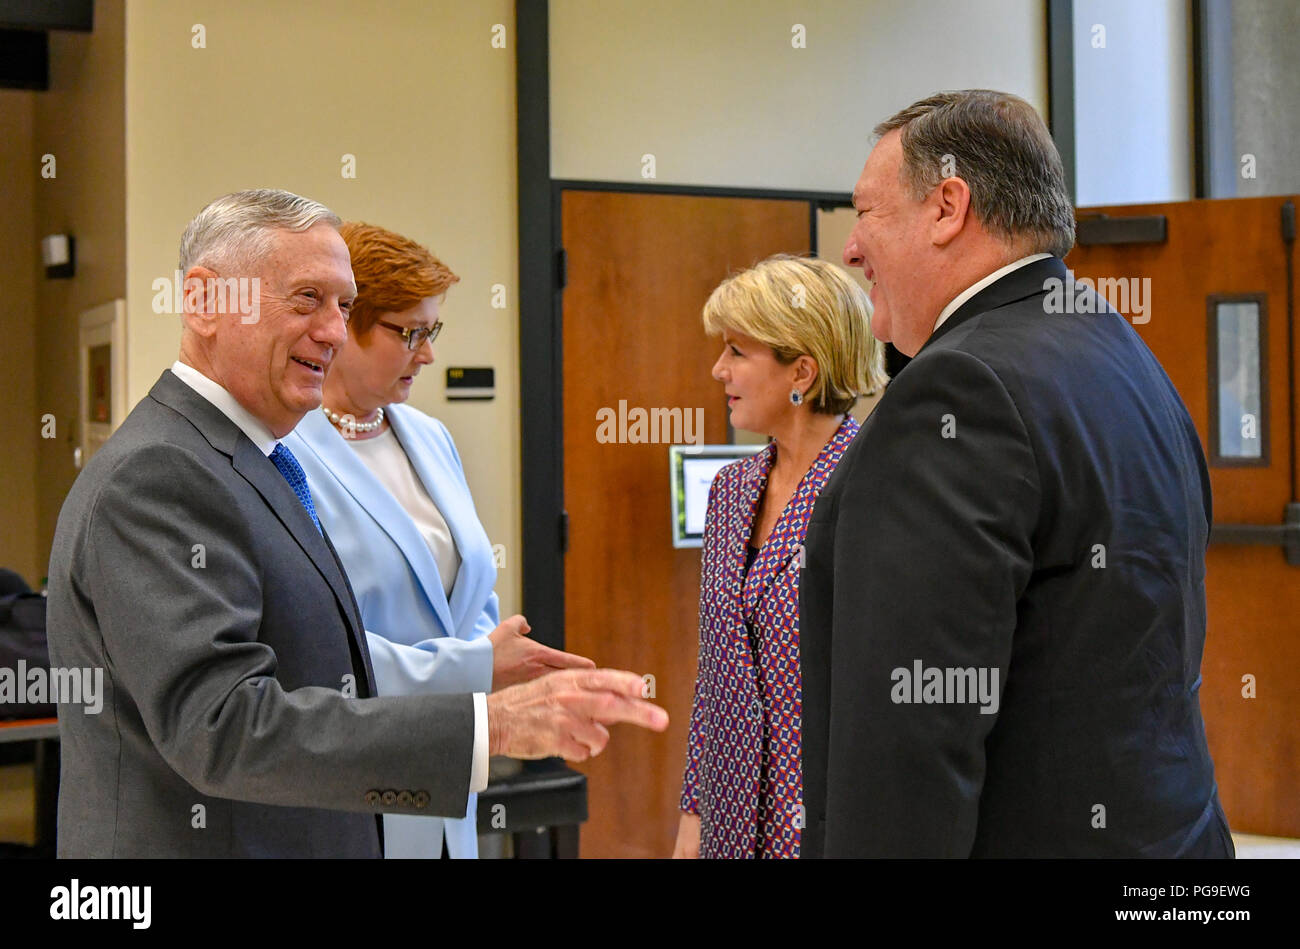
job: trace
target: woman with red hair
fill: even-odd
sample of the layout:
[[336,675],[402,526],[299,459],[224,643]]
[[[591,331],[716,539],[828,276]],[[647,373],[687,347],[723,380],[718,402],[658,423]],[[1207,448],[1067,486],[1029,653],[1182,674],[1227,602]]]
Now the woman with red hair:
[[[439,312],[448,290],[459,278],[423,246],[396,233],[367,224],[348,222],[339,228],[351,255],[357,295],[348,323],[348,339],[327,368],[321,412],[310,413],[284,441],[305,469],[317,512],[346,570],[364,623],[379,696],[422,693],[487,693],[560,668],[591,667],[591,661],[549,648],[526,637],[530,628],[522,615],[499,622],[492,547],[478,519],[455,444],[443,423],[405,404],[419,371],[434,361],[433,342],[443,325]],[[476,796],[471,793],[465,817],[456,820],[391,814],[384,817],[386,857],[477,857]],[[487,752],[477,748],[471,784],[486,776]]]

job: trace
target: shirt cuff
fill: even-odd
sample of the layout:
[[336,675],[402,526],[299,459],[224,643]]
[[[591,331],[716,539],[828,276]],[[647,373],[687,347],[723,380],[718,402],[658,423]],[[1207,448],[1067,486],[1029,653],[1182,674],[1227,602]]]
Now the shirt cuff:
[[469,789],[469,793],[475,793],[485,790],[488,784],[489,760],[489,740],[487,716],[486,693],[476,691],[473,695],[475,724],[474,733],[474,745]]

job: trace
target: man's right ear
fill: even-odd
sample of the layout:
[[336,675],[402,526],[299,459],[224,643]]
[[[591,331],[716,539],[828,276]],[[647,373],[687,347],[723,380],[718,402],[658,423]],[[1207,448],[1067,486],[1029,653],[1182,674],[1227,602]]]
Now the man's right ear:
[[197,265],[190,268],[185,274],[183,280],[183,309],[186,326],[201,335],[208,336],[215,331],[218,314],[215,297],[217,273],[206,267]]

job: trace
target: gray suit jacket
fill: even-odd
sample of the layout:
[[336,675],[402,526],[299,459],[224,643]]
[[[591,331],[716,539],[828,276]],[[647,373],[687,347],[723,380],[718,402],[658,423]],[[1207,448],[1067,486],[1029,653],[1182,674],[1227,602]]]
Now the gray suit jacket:
[[62,857],[230,856],[377,857],[382,852],[376,812],[463,816],[468,795],[474,727],[472,696],[375,697],[365,638],[352,592],[334,553],[272,462],[216,407],[167,371],[78,477],[60,513],[49,571],[49,647],[53,666],[104,669],[103,711],[95,716],[74,705],[60,708],[62,759],[58,851]]

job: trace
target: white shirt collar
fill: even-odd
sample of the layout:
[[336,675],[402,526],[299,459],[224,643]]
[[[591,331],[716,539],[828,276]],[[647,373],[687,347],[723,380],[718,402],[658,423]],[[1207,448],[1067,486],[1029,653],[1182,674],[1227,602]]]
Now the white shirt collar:
[[976,294],[1004,276],[1016,270],[1033,262],[1053,256],[1048,253],[1039,253],[1024,257],[999,269],[980,280],[953,299],[941,312],[934,326],[934,330],[938,329],[957,309]]
[[263,454],[269,456],[279,442],[265,424],[240,404],[228,390],[189,365],[176,360],[171,367],[172,372],[182,381],[211,403],[241,429]]

